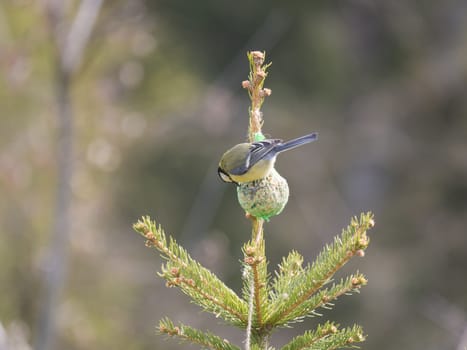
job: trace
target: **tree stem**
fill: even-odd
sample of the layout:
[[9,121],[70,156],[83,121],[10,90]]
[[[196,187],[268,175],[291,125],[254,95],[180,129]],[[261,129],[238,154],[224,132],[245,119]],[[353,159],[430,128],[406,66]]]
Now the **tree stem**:
[[[246,332],[245,350],[250,350],[251,346],[253,316],[253,312],[256,312],[256,321],[261,326],[262,320],[261,289],[265,287],[266,281],[262,273],[259,273],[258,264],[265,264],[263,230],[264,219],[251,217],[252,223],[252,242],[254,245],[254,262],[250,265],[249,278],[250,287],[249,292],[249,307],[248,322]],[[265,53],[258,51],[253,51],[248,53],[248,57],[250,64],[250,69],[249,80],[242,83],[242,86],[248,90],[251,101],[251,105],[249,113],[249,119],[248,138],[249,142],[253,142],[258,141],[258,137],[262,137],[262,129],[263,121],[261,107],[265,97],[271,94],[270,89],[263,89],[264,81],[267,75],[266,71],[267,65],[263,66],[265,58]],[[258,334],[256,333],[255,341],[258,341],[258,345],[265,349],[268,347],[267,334]]]

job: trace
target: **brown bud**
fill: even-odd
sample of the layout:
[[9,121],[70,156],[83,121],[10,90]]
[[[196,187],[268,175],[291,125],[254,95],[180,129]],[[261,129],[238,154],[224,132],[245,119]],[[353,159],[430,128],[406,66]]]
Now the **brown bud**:
[[175,277],[179,277],[180,275],[180,269],[176,267],[174,267],[170,269],[170,271],[171,275]]
[[194,287],[196,284],[194,280],[192,279],[185,279],[185,281],[184,279],[185,283],[192,287]]
[[243,80],[241,84],[242,88],[247,89],[248,89],[252,86],[251,85],[250,81],[246,80]]
[[267,88],[263,88],[265,89],[262,89],[262,92],[264,96],[270,96],[272,92],[272,90]]
[[264,61],[264,53],[260,51],[253,51],[250,53],[253,59],[254,64],[257,65],[262,65]]
[[254,246],[248,246],[245,248],[245,252],[247,256],[253,256],[255,254],[256,250]]
[[260,51],[252,51],[251,54],[254,57],[252,58],[261,59],[261,58],[264,59],[264,53]]
[[248,265],[254,265],[255,263],[255,258],[253,257],[246,257],[244,260],[244,262]]
[[355,254],[359,257],[364,257],[365,255],[365,254],[364,250],[360,249],[361,250],[357,250]]

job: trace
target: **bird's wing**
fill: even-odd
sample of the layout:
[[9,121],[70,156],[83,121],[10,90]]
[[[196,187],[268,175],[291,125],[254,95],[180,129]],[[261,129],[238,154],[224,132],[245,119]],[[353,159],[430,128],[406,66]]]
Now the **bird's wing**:
[[276,145],[283,141],[279,139],[266,139],[266,140],[255,142],[250,145],[249,153],[246,158],[244,163],[240,166],[235,168],[230,171],[233,175],[241,175],[245,174],[248,170],[258,162],[263,159],[273,151]]

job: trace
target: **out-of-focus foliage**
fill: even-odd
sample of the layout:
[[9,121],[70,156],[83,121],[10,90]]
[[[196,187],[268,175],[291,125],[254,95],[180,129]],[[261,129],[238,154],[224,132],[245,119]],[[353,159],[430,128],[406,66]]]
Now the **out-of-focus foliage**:
[[[249,225],[235,199],[235,188],[219,183],[215,176],[216,161],[225,149],[246,137],[248,97],[239,89],[248,72],[246,49],[266,50],[273,63],[265,86],[273,92],[264,105],[266,134],[287,139],[311,130],[320,132],[320,140],[308,148],[294,151],[278,161],[277,170],[289,181],[291,196],[285,211],[266,225],[267,254],[274,265],[293,248],[311,260],[358,211],[374,210],[377,225],[372,236],[372,245],[358,267],[369,277],[368,287],[357,297],[342,301],[331,318],[361,324],[368,335],[366,349],[457,349],[467,322],[467,214],[467,3],[461,0],[308,2],[184,1],[112,1],[106,1],[80,70],[74,75],[72,92],[75,127],[72,248],[67,283],[58,311],[60,349],[181,349],[185,346],[163,341],[153,333],[158,320],[167,316],[240,342],[243,334],[234,333],[207,315],[201,315],[182,296],[165,287],[153,273],[162,261],[145,248],[130,226],[141,215],[150,214],[176,235],[182,245],[235,289],[240,290],[240,247],[249,237]],[[32,344],[35,334],[44,256],[50,236],[56,188],[56,146],[55,66],[57,62],[43,8],[45,0],[3,0],[0,5],[0,321],[7,334],[21,334]],[[72,10],[78,2],[69,1]]]

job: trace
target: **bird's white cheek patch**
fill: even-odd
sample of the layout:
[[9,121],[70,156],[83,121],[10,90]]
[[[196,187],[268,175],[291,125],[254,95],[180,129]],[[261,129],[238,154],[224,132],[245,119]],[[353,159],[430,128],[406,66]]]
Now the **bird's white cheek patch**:
[[221,172],[219,172],[219,175],[224,182],[232,182],[232,179],[227,175]]

